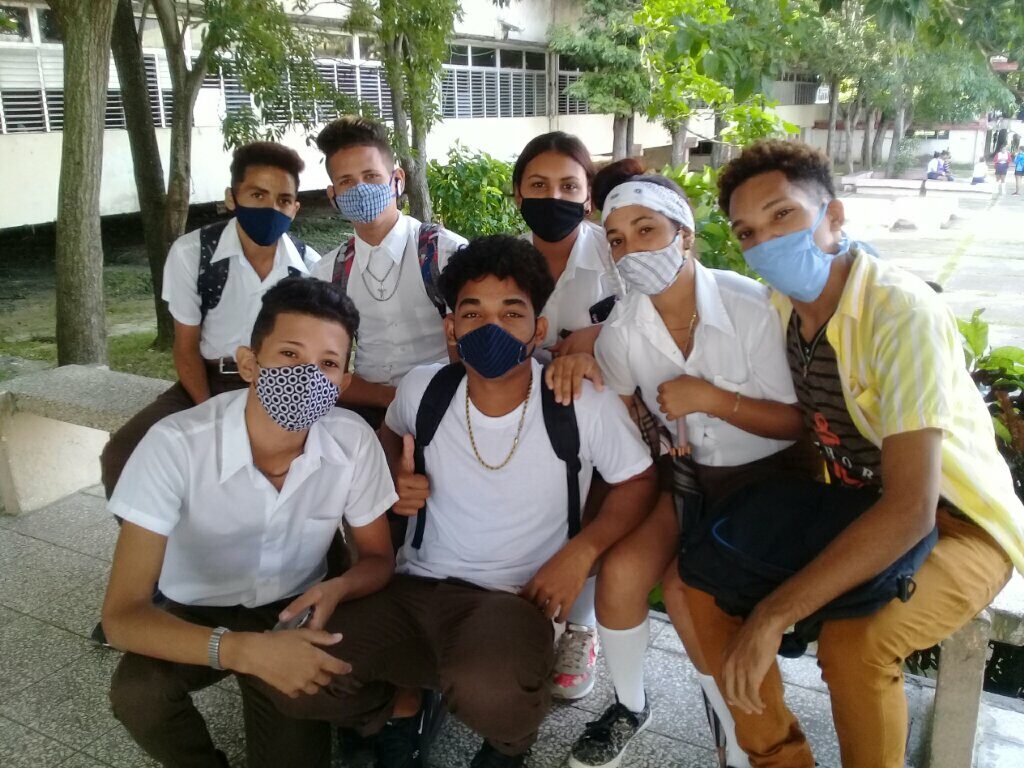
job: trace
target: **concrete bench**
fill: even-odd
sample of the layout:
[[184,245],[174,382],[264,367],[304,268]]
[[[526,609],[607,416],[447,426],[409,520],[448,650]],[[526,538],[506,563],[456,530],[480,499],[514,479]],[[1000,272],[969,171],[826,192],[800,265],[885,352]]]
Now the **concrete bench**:
[[1024,577],[1015,571],[1011,580],[988,608],[941,644],[941,654],[936,684],[932,727],[929,748],[930,758],[927,768],[972,768],[980,705],[989,641],[993,640],[1016,646],[1024,646]]
[[944,196],[992,197],[995,188],[988,182],[972,186],[969,182],[955,181],[926,180],[924,184],[927,197]]
[[988,183],[972,185],[968,182],[919,179],[890,179],[872,178],[871,171],[862,173],[843,176],[840,181],[842,190],[863,195],[890,197],[902,196],[977,197],[991,196],[994,188]]
[[98,483],[100,479],[99,455],[111,432],[117,429],[170,385],[165,381],[112,371],[104,368],[72,365],[21,376],[0,384],[0,511],[10,516],[37,509],[69,494]]

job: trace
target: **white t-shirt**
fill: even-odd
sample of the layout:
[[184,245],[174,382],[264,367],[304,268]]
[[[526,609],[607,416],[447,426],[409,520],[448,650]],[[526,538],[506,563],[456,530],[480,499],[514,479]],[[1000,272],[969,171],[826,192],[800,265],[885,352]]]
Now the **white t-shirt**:
[[938,173],[940,170],[941,162],[939,158],[933,158],[927,163],[927,173]]
[[[560,338],[561,331],[573,332],[593,325],[590,308],[603,299],[621,292],[620,285],[603,229],[600,225],[584,219],[564,270],[559,278],[542,314],[549,320],[549,329],[542,346],[546,348],[555,344]],[[533,243],[533,233],[527,232],[522,237]]]
[[[423,458],[431,487],[422,546],[417,550],[410,545],[416,527],[411,519],[406,541],[399,553],[397,572],[432,578],[458,578],[492,589],[515,591],[525,585],[541,566],[567,542],[568,496],[565,464],[555,455],[543,420],[541,399],[542,367],[533,360],[533,387],[518,448],[509,463],[498,471],[483,467],[473,453],[465,419],[466,378],[462,381]],[[595,467],[610,484],[620,483],[644,471],[651,463],[650,453],[620,400],[611,391],[597,392],[586,381],[582,397],[574,403],[580,436],[582,468],[580,474],[581,499],[585,501]],[[499,464],[512,448],[523,406],[494,419],[469,406],[475,441],[481,456],[490,464]],[[385,423],[396,435],[415,434],[416,414],[426,387],[441,366],[416,367],[400,383],[395,399],[388,410]]]
[[367,525],[386,512],[397,499],[382,448],[373,431],[356,415],[337,407],[310,428],[303,453],[293,461],[280,493],[254,465],[244,415],[249,390],[221,394],[194,408],[166,417],[151,428],[131,455],[108,504],[112,513],[168,539],[159,585],[161,591],[175,602],[192,605],[256,607],[301,593],[324,577],[326,551],[344,518],[353,528]]
[[286,235],[279,239],[272,269],[262,281],[244,254],[238,233],[236,221],[233,217],[225,227],[213,255],[212,264],[224,259],[232,259],[220,301],[203,320],[197,282],[200,262],[200,229],[190,232],[177,239],[171,247],[165,264],[162,299],[168,302],[169,310],[174,319],[185,325],[200,326],[200,354],[207,360],[235,356],[238,346],[249,346],[253,326],[262,305],[261,300],[264,293],[289,274],[289,266],[306,276],[321,257],[315,250],[307,246],[304,259],[300,256],[290,237]]
[[985,178],[987,175],[987,165],[984,161],[980,161],[975,164],[973,171],[973,178]]
[[[449,360],[443,325],[437,309],[428,298],[419,268],[418,253],[418,238],[421,222],[400,212],[398,221],[378,246],[371,246],[356,235],[354,261],[346,290],[361,315],[355,359],[355,373],[366,381],[394,386],[414,366]],[[465,238],[442,228],[438,237],[438,270],[443,270],[452,254],[467,242]],[[336,260],[344,255],[346,242],[328,254],[312,271],[313,276],[326,281],[332,281]]]
[[[648,296],[635,291],[619,302],[598,339],[595,352],[606,385],[621,395],[632,395],[639,385],[645,404],[665,424],[674,438],[678,435],[675,420],[669,421],[657,406],[658,387],[663,383],[685,374],[705,379],[720,388],[752,398],[772,400],[789,404],[797,401],[786,356],[779,317],[769,302],[770,289],[735,272],[707,269],[695,261],[696,296],[699,319],[690,356],[686,360]],[[737,466],[771,455],[793,443],[756,436],[708,414],[693,413],[686,416],[686,426],[695,461],[708,466]]]

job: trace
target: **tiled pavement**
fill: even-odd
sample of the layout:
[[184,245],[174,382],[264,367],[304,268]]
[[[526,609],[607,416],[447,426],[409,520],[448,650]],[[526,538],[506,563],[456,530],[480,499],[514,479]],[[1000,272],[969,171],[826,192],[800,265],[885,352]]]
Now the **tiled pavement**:
[[[98,617],[116,533],[99,491],[94,489],[67,498],[37,512],[17,518],[0,517],[0,768],[101,768],[137,768],[154,764],[136,748],[111,714],[105,693],[119,654],[94,647],[86,640]],[[624,768],[711,768],[715,765],[694,673],[671,627],[659,621],[654,623],[652,647],[647,656],[647,677],[655,713],[652,727],[640,736],[623,763]],[[838,768],[839,759],[825,692],[812,657],[783,662],[789,702],[805,727],[820,765]],[[1024,703],[986,695],[977,765],[984,768],[1020,768],[1024,763]],[[607,706],[613,693],[602,668],[602,676],[591,695],[573,705],[557,705],[547,719],[528,763],[533,768],[562,766],[568,745],[585,723]],[[198,694],[196,703],[207,718],[215,741],[232,759],[232,766],[244,766],[240,703],[237,687],[229,681]],[[474,735],[450,719],[431,756],[435,768],[460,768],[467,765],[478,743]],[[932,691],[927,681],[912,680],[907,684],[913,719],[910,764],[920,765],[919,751]]]

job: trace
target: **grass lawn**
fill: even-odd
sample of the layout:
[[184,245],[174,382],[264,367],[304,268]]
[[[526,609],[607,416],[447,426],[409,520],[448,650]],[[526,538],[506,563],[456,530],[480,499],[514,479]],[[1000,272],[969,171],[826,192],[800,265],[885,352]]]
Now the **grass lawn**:
[[[0,310],[0,381],[31,371],[56,365],[55,321],[56,311],[54,269],[52,261],[52,227],[38,227],[31,231],[6,231],[0,241]],[[147,376],[172,380],[176,378],[170,352],[151,349],[156,332],[151,280],[136,217],[113,217],[104,221],[104,241],[107,254],[104,275],[109,364],[112,369]],[[322,254],[336,247],[351,231],[328,207],[322,195],[303,198],[303,208],[293,229],[294,234]],[[197,209],[190,220],[190,229],[217,218],[213,211]]]

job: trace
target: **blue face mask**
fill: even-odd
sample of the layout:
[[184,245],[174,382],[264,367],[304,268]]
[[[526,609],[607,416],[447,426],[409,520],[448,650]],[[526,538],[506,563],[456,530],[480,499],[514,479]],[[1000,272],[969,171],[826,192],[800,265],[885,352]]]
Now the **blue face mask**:
[[831,263],[838,254],[832,254],[822,251],[814,240],[814,233],[824,218],[827,208],[827,204],[822,207],[811,227],[760,243],[744,252],[743,256],[748,265],[777,290],[795,300],[807,303],[816,300],[823,291],[829,276]]
[[495,379],[504,375],[529,357],[526,344],[520,341],[496,324],[488,324],[463,335],[457,342],[457,349],[463,362],[474,369],[478,374],[488,379]]
[[238,224],[249,238],[259,246],[269,246],[275,244],[289,229],[292,222],[291,218],[279,211],[271,207],[250,207],[236,204],[235,213]]
[[390,182],[382,184],[359,183],[334,198],[335,203],[341,215],[349,221],[359,223],[367,223],[379,217],[397,195],[397,191],[392,188],[393,178]]

